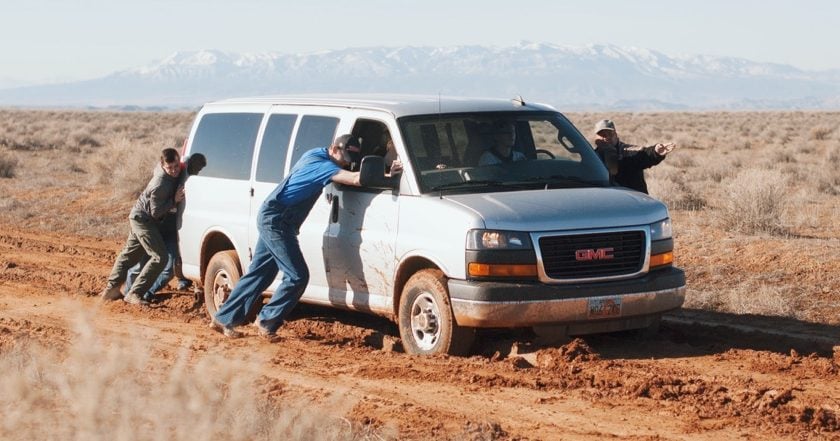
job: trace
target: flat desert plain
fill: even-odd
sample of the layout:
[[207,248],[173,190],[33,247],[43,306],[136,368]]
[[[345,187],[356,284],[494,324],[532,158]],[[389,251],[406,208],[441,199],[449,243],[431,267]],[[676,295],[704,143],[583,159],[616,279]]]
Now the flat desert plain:
[[647,172],[651,193],[669,205],[674,223],[676,265],[686,270],[688,291],[684,310],[666,315],[658,334],[618,333],[546,341],[525,330],[492,330],[481,332],[472,357],[415,357],[402,352],[396,327],[388,319],[301,305],[274,344],[259,340],[252,329],[242,339],[228,340],[207,328],[207,314],[192,292],[166,288],[159,295],[164,301],[147,308],[97,299],[127,232],[126,218],[162,147],[181,145],[194,115],[190,112],[139,112],[0,110],[0,372],[0,439],[310,439],[599,440],[840,439],[840,179],[840,114],[823,112],[569,114],[569,118],[588,136],[597,119],[614,119],[621,139],[634,144],[674,142],[679,146],[663,163]]

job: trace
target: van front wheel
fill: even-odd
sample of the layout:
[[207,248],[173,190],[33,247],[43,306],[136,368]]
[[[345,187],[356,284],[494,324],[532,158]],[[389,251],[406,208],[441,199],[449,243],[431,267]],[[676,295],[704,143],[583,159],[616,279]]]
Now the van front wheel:
[[475,329],[458,326],[455,322],[451,309],[445,275],[438,270],[427,269],[418,272],[409,279],[402,292],[398,315],[398,325],[404,348],[408,354],[424,355],[439,354],[464,355],[469,352],[475,337]]
[[212,317],[215,315],[221,305],[226,301],[242,274],[236,252],[233,250],[224,250],[213,255],[208,264],[204,280],[204,288],[205,304],[208,314]]

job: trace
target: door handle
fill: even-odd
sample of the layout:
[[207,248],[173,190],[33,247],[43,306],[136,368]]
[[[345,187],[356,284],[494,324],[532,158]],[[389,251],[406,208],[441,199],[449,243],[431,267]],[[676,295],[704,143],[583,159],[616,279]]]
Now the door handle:
[[339,214],[339,197],[336,195],[332,195],[331,200],[331,206],[330,223],[337,223]]

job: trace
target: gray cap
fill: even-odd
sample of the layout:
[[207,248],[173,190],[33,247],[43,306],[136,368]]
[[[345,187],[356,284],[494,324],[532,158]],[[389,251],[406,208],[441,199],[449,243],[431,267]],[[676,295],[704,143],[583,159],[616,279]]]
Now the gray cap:
[[596,123],[594,131],[594,133],[598,134],[597,133],[603,130],[610,130],[615,131],[615,126],[613,121],[611,120],[605,119]]
[[346,153],[348,162],[355,163],[359,163],[361,159],[361,146],[359,137],[349,134],[345,134],[335,138],[334,144],[341,148]]

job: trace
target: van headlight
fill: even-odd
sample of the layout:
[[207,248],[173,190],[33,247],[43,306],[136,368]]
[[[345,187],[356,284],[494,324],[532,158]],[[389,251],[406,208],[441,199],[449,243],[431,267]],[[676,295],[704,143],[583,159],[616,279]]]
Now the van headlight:
[[654,241],[668,239],[672,237],[672,227],[670,217],[665,219],[654,223],[650,225],[651,241]]
[[496,249],[517,250],[533,249],[529,234],[524,232],[493,230],[475,229],[469,231],[467,235],[466,250],[492,250]]
[[534,280],[537,276],[537,270],[536,259],[529,233],[524,232],[476,229],[468,231],[466,243],[466,259],[468,276],[473,279],[501,279]]

